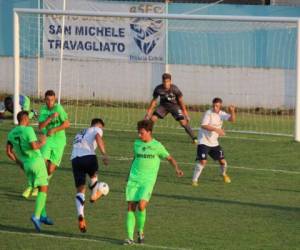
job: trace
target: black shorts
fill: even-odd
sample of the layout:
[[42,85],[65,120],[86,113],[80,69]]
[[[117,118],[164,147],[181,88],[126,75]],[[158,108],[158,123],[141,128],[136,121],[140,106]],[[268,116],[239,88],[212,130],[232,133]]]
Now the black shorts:
[[96,174],[98,170],[98,163],[96,155],[86,155],[88,156],[77,157],[73,159],[72,160],[72,164],[73,174],[76,188],[82,185],[85,185],[86,181],[86,175],[87,173],[90,177]]
[[224,159],[224,152],[221,146],[220,145],[213,147],[208,146],[203,144],[199,144],[197,148],[197,153],[196,160],[207,160],[207,155],[208,155],[214,160],[220,160]]
[[162,119],[169,113],[171,113],[175,120],[179,121],[180,120],[184,120],[185,118],[179,105],[174,104],[167,106],[159,105],[153,114],[157,116],[158,118]]

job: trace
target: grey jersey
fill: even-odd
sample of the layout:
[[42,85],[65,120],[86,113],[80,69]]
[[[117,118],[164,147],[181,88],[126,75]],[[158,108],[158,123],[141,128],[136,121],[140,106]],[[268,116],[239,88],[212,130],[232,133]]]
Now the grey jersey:
[[154,90],[153,94],[153,98],[157,98],[160,97],[160,104],[163,105],[174,104],[178,104],[178,100],[182,95],[182,93],[176,85],[172,84],[171,85],[169,90],[166,90],[163,86],[163,84],[159,84]]

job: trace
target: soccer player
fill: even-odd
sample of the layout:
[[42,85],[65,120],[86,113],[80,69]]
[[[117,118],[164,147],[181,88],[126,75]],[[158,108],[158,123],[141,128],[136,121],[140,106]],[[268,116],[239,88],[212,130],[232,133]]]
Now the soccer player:
[[22,167],[27,177],[28,181],[32,187],[37,187],[39,191],[37,196],[34,213],[31,218],[31,222],[32,221],[37,231],[41,231],[41,223],[49,225],[53,225],[53,221],[47,216],[46,209],[46,203],[48,187],[48,176],[46,167],[45,162],[41,154],[40,149],[45,143],[46,140],[45,137],[41,137],[39,142],[33,129],[33,128],[29,126],[29,115],[27,111],[20,111],[17,115],[18,125],[10,131],[8,135],[8,139],[6,147],[6,152],[9,158],[15,162]]
[[65,129],[69,128],[70,124],[68,118],[68,116],[64,109],[62,105],[56,103],[56,98],[54,90],[47,90],[45,93],[45,101],[46,105],[43,105],[40,110],[39,123],[39,128],[43,134],[47,135],[47,140],[45,145],[41,148],[41,152],[46,162],[48,174],[50,179],[56,169],[60,164],[63,154],[66,143],[66,138]]
[[207,162],[207,154],[214,160],[218,160],[220,165],[221,174],[225,183],[230,183],[231,181],[230,177],[226,174],[227,167],[227,163],[224,157],[224,152],[218,141],[218,136],[223,136],[226,134],[222,128],[223,122],[225,120],[232,122],[236,122],[236,116],[235,107],[231,105],[228,109],[229,114],[221,110],[222,108],[222,98],[217,97],[212,100],[212,109],[206,111],[202,120],[201,126],[198,137],[199,144],[197,148],[197,156],[196,160],[197,162],[195,167],[193,176],[192,181],[192,186],[198,186],[198,180]]
[[104,123],[103,120],[99,118],[96,118],[91,121],[91,125],[88,129],[84,129],[75,136],[73,143],[73,148],[71,156],[72,166],[74,179],[77,192],[75,199],[76,206],[78,217],[79,224],[79,228],[81,232],[86,232],[86,222],[84,218],[85,189],[86,177],[86,173],[90,178],[90,183],[89,187],[92,191],[90,199],[91,202],[94,202],[102,196],[102,193],[98,189],[98,179],[97,175],[98,171],[98,163],[95,151],[97,145],[103,157],[102,158],[104,165],[108,165],[108,158],[106,153],[105,146],[103,139],[102,140]]
[[178,177],[183,176],[183,171],[180,169],[175,160],[168,152],[163,145],[152,137],[153,122],[150,120],[142,120],[137,123],[137,127],[139,138],[134,143],[134,158],[131,167],[126,188],[126,200],[128,203],[128,210],[126,224],[128,239],[125,240],[124,245],[130,245],[135,243],[133,238],[135,226],[135,222],[137,219],[138,239],[138,243],[144,243],[144,226],[146,218],[146,208],[149,202],[157,177],[160,164],[160,159],[167,159],[174,168]]
[[[183,101],[183,97],[182,93],[176,85],[172,84],[171,75],[165,72],[162,76],[162,84],[158,85],[154,90],[153,94],[153,98],[151,101],[146,114],[145,119],[151,119],[155,123],[158,119],[162,119],[169,113],[171,113],[175,120],[179,121],[180,125],[184,128],[186,132],[191,138],[193,143],[197,145],[197,139],[194,135],[193,131],[189,124],[190,119],[187,110]],[[153,111],[157,104],[157,98],[160,97],[160,103],[153,114]]]
[[[31,109],[30,111],[30,98],[24,95],[19,95],[19,103],[21,110],[28,111],[29,115],[30,120],[31,119],[34,117],[36,117],[37,119],[38,114],[35,110]],[[2,103],[1,101],[0,104],[0,117],[3,118],[4,116],[5,111],[7,111],[13,114],[14,108],[13,96],[7,96]]]

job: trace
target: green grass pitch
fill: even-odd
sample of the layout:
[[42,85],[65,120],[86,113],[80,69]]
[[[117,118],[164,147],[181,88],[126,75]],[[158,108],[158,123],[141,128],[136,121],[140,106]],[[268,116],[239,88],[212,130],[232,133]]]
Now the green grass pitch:
[[[186,175],[182,178],[177,178],[171,166],[164,161],[161,165],[159,175],[150,204],[147,210],[147,218],[145,230],[146,244],[143,249],[300,249],[300,163],[300,144],[293,142],[292,138],[286,137],[248,135],[230,133],[221,140],[229,166],[229,174],[233,180],[231,184],[224,184],[220,178],[218,166],[211,160],[202,174],[199,187],[195,188],[190,185],[194,165],[195,149],[181,129],[175,134],[166,133],[161,129],[156,129],[153,136],[162,142],[179,163]],[[34,208],[34,199],[24,200],[21,194],[26,185],[23,172],[13,163],[9,161],[5,154],[6,135],[12,127],[11,122],[7,120],[0,124],[0,217],[0,249],[127,249],[120,244],[126,236],[125,227],[126,203],[124,197],[125,180],[130,166],[133,142],[137,135],[134,131],[130,132],[106,130],[104,136],[110,158],[110,167],[101,167],[99,179],[108,183],[110,187],[110,194],[93,205],[87,202],[85,211],[88,227],[87,233],[83,234],[78,231],[74,197],[75,191],[69,158],[71,149],[71,142],[78,129],[69,129],[67,134],[69,143],[66,148],[62,164],[51,180],[47,204],[49,216],[55,221],[55,226],[44,226],[41,234],[35,232],[29,219]],[[140,246],[131,246],[135,249]]]

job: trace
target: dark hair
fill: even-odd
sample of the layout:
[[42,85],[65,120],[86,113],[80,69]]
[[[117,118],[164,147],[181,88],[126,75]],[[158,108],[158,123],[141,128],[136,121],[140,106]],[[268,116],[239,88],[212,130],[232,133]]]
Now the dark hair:
[[48,96],[55,96],[55,92],[52,90],[47,90],[45,93],[45,98]]
[[138,122],[137,123],[137,128],[138,130],[143,129],[145,129],[147,131],[151,131],[152,133],[154,123],[150,120],[142,120]]
[[213,104],[218,103],[223,103],[222,99],[219,97],[215,97],[212,101]]
[[171,81],[171,74],[167,73],[164,73],[162,76],[162,80],[170,79]]
[[19,124],[20,124],[24,117],[24,116],[28,116],[30,114],[26,111],[20,111],[19,113],[18,111],[17,118]]
[[104,121],[100,118],[94,118],[93,120],[92,118],[91,125],[92,126],[93,126],[100,123],[103,127],[105,126]]
[[7,96],[4,100],[5,109],[12,113],[13,113],[13,97],[11,96]]

